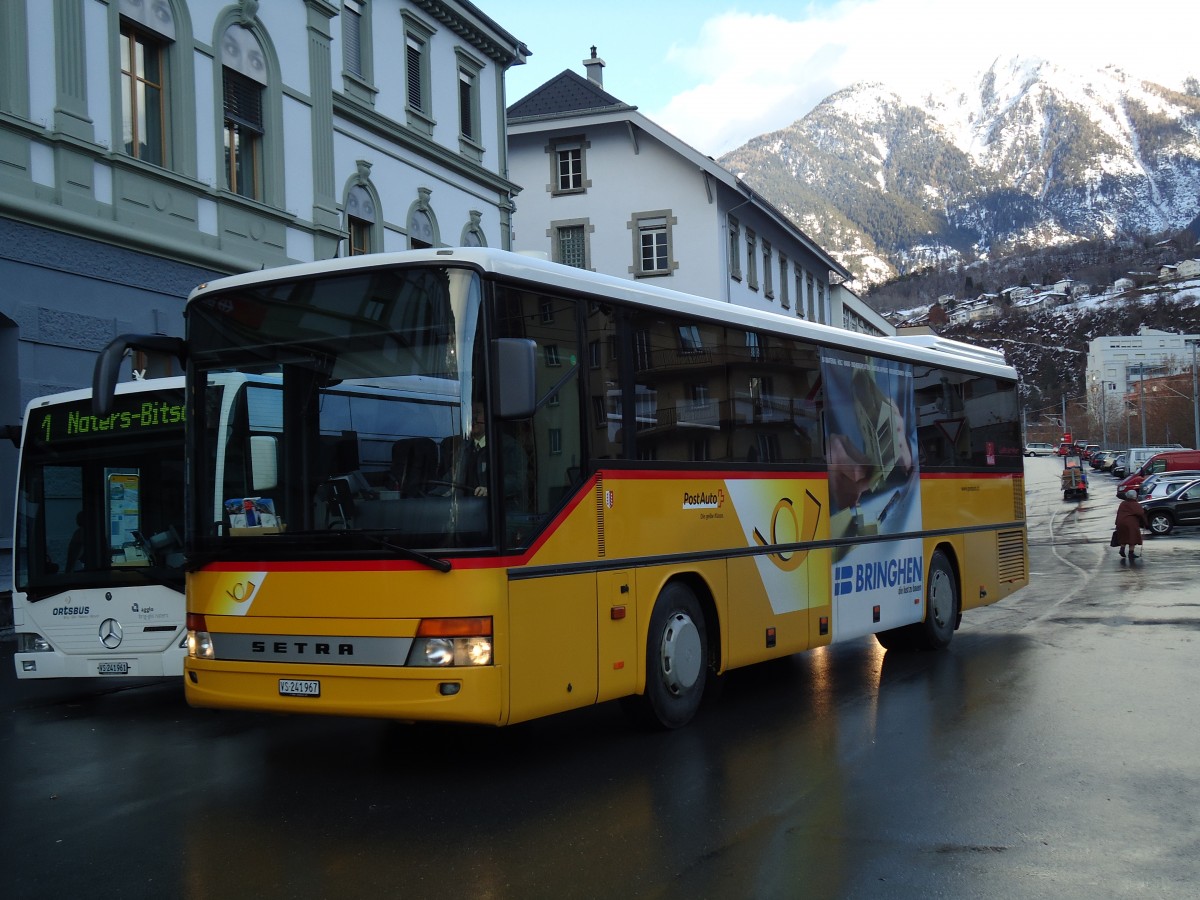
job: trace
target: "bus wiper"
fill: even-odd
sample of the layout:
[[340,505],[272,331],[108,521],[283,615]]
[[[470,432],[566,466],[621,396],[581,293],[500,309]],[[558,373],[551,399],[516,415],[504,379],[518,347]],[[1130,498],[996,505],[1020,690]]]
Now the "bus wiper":
[[381,547],[395,552],[403,557],[427,566],[443,573],[451,572],[451,563],[447,560],[435,557],[392,542],[386,538],[377,537],[371,534],[359,532],[361,536]]

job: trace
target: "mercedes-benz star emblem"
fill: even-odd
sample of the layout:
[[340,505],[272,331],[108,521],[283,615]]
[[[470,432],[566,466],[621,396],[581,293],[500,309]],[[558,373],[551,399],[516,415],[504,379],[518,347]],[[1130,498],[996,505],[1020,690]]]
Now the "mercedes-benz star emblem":
[[103,646],[109,649],[114,649],[121,644],[123,637],[123,630],[121,625],[116,619],[108,618],[103,621],[99,628],[99,636]]

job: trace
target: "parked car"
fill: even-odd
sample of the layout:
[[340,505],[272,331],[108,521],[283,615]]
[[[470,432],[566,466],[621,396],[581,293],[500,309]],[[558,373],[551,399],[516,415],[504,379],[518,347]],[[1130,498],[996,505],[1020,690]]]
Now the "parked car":
[[1027,457],[1042,456],[1054,456],[1056,453],[1056,448],[1052,443],[1038,442],[1030,442],[1025,445],[1024,454]]
[[1167,535],[1177,526],[1200,525],[1200,479],[1187,483],[1166,497],[1152,498],[1141,502],[1146,512],[1151,533],[1157,536]]
[[1173,492],[1174,488],[1167,491],[1161,489],[1164,483],[1169,483],[1177,487],[1184,483],[1200,478],[1200,469],[1179,471],[1161,472],[1147,476],[1137,487],[1139,501],[1151,495],[1160,496]]
[[1154,473],[1200,469],[1200,451],[1183,449],[1159,453],[1149,458],[1138,468],[1132,471],[1123,479],[1118,487],[1118,494],[1130,489],[1136,489],[1144,478]]
[[1127,453],[1119,453],[1114,459],[1113,464],[1108,470],[1115,478],[1124,478],[1126,471],[1126,467]]
[[1090,461],[1092,455],[1100,449],[1098,444],[1094,443],[1087,443],[1079,450],[1079,455],[1081,459]]
[[1113,451],[1105,450],[1095,450],[1089,457],[1089,463],[1092,468],[1102,470],[1104,461],[1113,455]]
[[1111,472],[1119,456],[1121,456],[1120,451],[1106,451],[1099,466],[1102,471]]

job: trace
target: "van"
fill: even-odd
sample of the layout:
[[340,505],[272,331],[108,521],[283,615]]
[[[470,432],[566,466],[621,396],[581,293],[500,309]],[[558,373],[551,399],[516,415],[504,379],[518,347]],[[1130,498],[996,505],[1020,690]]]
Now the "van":
[[1184,449],[1160,452],[1149,457],[1137,469],[1129,468],[1130,474],[1118,484],[1117,495],[1122,496],[1125,491],[1137,488],[1145,477],[1155,473],[1200,469],[1200,451]]
[[1127,450],[1126,468],[1129,475],[1134,473],[1150,458],[1160,453],[1187,449],[1177,445],[1165,446],[1134,447]]

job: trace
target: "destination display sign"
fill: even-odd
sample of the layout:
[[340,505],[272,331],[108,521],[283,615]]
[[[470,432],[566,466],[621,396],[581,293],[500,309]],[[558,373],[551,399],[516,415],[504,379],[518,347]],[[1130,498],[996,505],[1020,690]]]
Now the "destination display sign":
[[184,397],[182,389],[151,393],[119,394],[114,397],[113,412],[102,417],[93,414],[91,400],[87,399],[35,409],[31,414],[27,426],[36,440],[45,445],[49,445],[108,437],[123,434],[181,431],[185,421]]

